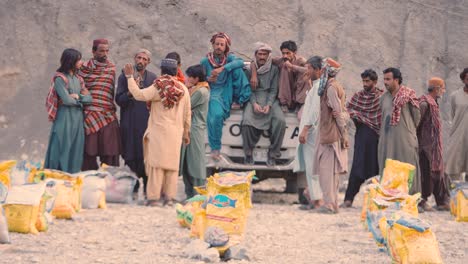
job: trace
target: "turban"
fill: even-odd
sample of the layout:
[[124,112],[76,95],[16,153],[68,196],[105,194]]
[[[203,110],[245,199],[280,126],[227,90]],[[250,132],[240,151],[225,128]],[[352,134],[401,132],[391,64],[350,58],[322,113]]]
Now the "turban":
[[318,92],[318,96],[322,96],[324,92],[329,79],[334,77],[337,75],[341,68],[341,64],[331,58],[326,58],[322,61],[324,70],[320,78],[320,82]]
[[146,49],[142,48],[140,49],[136,52],[135,56],[141,53],[143,53],[147,55],[149,59],[150,57],[151,59],[151,55],[152,55],[150,51]]
[[176,60],[172,59],[163,59],[161,62],[160,66],[163,67],[177,69],[178,65]]
[[213,44],[215,43],[216,38],[222,38],[226,40],[226,48],[225,52],[226,54],[228,53],[230,49],[231,41],[230,37],[226,34],[222,32],[217,32],[219,33],[214,34],[211,38],[210,42]]
[[430,87],[441,87],[441,88],[445,87],[444,82],[441,78],[435,77],[434,77],[429,80],[428,85]]
[[341,68],[341,64],[331,58],[326,58],[323,63],[324,67],[325,67],[327,72],[330,77],[333,77],[337,75]]
[[[272,60],[272,55],[270,54],[269,55],[265,64],[259,67],[256,60],[254,61],[257,71],[258,74],[264,74],[270,71],[271,70]],[[272,49],[268,44],[262,42],[259,42],[255,43],[255,53],[256,53],[260,50],[267,51],[271,53]]]
[[108,45],[109,43],[110,42],[106,39],[97,39],[93,40],[93,47],[97,47],[100,44],[104,44]]
[[272,47],[269,45],[265,43],[261,42],[256,42],[255,45],[255,53],[259,51],[260,50],[262,50],[270,52],[272,51]]

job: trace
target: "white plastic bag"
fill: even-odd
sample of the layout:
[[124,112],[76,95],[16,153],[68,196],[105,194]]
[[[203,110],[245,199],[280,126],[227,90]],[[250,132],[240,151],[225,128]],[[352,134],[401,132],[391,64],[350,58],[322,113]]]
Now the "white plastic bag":
[[104,208],[106,207],[105,203],[106,187],[106,178],[112,175],[105,171],[86,171],[81,173],[84,177],[83,181],[82,194],[82,207],[86,209],[91,209]]
[[119,168],[114,167],[105,169],[112,175],[106,177],[106,201],[112,203],[132,203],[133,197],[132,197],[135,184],[138,179],[134,173],[127,168]]

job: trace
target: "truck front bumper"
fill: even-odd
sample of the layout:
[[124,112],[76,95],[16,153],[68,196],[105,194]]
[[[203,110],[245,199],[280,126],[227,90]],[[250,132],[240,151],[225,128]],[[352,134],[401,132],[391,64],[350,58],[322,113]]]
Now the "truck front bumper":
[[209,168],[224,169],[247,170],[263,170],[288,171],[292,171],[294,167],[294,160],[290,160],[285,162],[285,163],[273,166],[268,166],[265,164],[259,163],[261,164],[256,164],[252,165],[235,162],[227,156],[223,154],[220,155],[220,159],[221,160],[217,161],[212,158],[210,154],[206,154],[206,162],[207,160],[206,167]]

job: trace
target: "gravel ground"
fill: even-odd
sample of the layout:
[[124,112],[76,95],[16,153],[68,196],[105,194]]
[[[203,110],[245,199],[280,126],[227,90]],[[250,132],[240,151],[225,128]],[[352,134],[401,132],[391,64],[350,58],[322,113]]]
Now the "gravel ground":
[[[37,235],[11,234],[12,245],[0,245],[0,263],[184,263],[201,263],[200,261],[185,259],[180,256],[183,249],[189,243],[188,230],[177,225],[174,208],[150,208],[141,206],[109,204],[109,208],[105,210],[84,210],[78,214],[74,220],[56,220],[48,232]],[[391,263],[390,257],[379,251],[369,233],[365,232],[359,220],[360,208],[343,209],[338,215],[320,215],[312,211],[306,212],[298,210],[294,203],[297,195],[271,192],[281,190],[282,184],[278,179],[267,182],[263,182],[256,186],[254,196],[256,202],[249,216],[245,240],[245,244],[252,259],[251,263]],[[433,222],[432,228],[439,241],[440,249],[445,263],[465,263],[468,256],[468,223],[456,223],[448,213],[433,212],[422,214],[421,218]],[[359,195],[355,205],[360,207],[363,198]],[[230,261],[230,263],[249,263],[245,261]]]

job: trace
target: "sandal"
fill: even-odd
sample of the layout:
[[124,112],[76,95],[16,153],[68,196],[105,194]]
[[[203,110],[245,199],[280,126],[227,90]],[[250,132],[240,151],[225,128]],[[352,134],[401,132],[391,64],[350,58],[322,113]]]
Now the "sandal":
[[334,210],[324,206],[320,206],[322,207],[318,208],[317,212],[323,214],[336,214],[338,213]]
[[311,210],[315,209],[315,206],[311,204],[303,204],[299,206],[298,209],[301,210],[308,211],[306,210]]
[[172,207],[174,206],[174,200],[170,199],[172,200],[168,200],[165,202],[165,206]]
[[148,200],[147,206],[152,207],[162,207],[164,206],[161,200]]
[[343,208],[352,208],[352,202],[350,201],[345,201],[338,207]]

